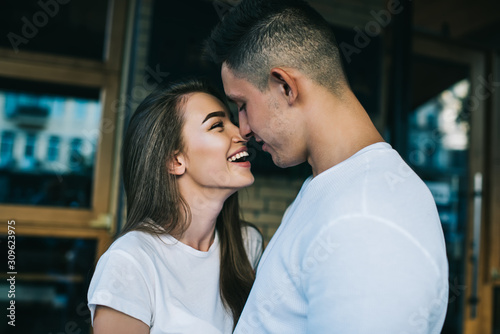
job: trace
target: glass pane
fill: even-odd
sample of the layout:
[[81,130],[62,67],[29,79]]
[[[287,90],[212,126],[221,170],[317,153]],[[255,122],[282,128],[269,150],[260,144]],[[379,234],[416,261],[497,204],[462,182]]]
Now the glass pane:
[[[78,333],[82,334],[90,332],[90,313],[87,307],[87,300],[86,295],[90,281],[95,259],[97,242],[93,239],[77,239],[26,237],[16,236],[16,253],[15,274],[6,274],[13,271],[7,267],[7,260],[2,268],[0,284],[0,305],[6,309],[13,299],[15,303],[15,328],[7,323],[12,320],[7,316],[0,324],[0,333],[19,333],[28,334],[51,333]],[[0,249],[3,254],[7,254],[8,249],[7,236],[0,236]],[[15,276],[15,296],[9,293],[11,288],[8,279]]]
[[465,292],[465,275],[464,271],[467,212],[469,141],[469,116],[468,99],[471,91],[468,66],[421,57],[415,57],[413,65],[413,88],[412,95],[413,109],[409,117],[409,122],[407,160],[431,190],[437,205],[445,237],[449,264],[449,282],[450,286],[448,312],[442,333],[460,333],[461,329]]
[[107,10],[109,1],[93,0],[4,0],[0,12],[0,47],[11,49],[17,52],[24,50],[99,60],[103,59],[105,47]]
[[95,89],[2,79],[0,81],[0,203],[68,207],[90,208],[92,183],[99,130],[99,124],[101,116],[101,104],[99,100],[99,89]]

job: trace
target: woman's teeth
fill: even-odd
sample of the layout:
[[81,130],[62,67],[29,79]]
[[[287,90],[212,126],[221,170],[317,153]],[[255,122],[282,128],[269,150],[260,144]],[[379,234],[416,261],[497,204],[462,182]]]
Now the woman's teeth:
[[248,152],[244,151],[242,152],[241,152],[227,159],[229,162],[233,162],[243,157],[245,157],[249,156]]

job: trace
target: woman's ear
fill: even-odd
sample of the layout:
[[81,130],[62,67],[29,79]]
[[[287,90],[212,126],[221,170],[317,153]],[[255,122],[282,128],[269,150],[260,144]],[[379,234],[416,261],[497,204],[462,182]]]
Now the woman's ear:
[[168,165],[168,169],[169,173],[175,175],[180,176],[184,174],[186,169],[185,161],[184,157],[181,152],[177,154],[175,154],[173,158],[169,160]]
[[277,87],[286,99],[289,105],[293,104],[297,98],[298,94],[298,89],[295,77],[288,71],[282,68],[277,67],[271,69],[270,74],[271,81],[271,85]]

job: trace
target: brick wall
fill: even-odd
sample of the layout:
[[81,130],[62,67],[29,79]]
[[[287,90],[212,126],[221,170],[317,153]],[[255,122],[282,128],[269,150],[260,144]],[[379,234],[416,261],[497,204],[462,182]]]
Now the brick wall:
[[256,176],[254,184],[250,187],[242,190],[239,193],[240,207],[245,220],[256,225],[260,229],[264,236],[265,246],[277,229],[281,221],[283,215],[286,209],[292,202],[299,191],[304,179],[294,179],[272,176],[273,177]]

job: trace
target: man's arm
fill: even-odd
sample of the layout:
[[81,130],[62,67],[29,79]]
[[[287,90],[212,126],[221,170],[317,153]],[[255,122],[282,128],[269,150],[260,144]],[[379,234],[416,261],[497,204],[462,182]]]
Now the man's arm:
[[312,243],[304,259],[303,265],[305,294],[308,300],[308,333],[434,333],[446,311],[447,301],[447,278],[441,276],[425,249],[417,241],[388,223],[364,217],[341,220],[329,224]]

